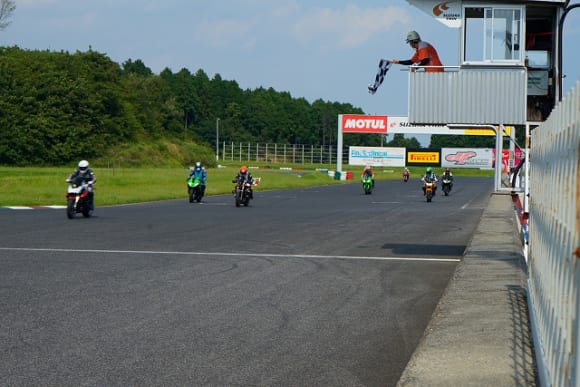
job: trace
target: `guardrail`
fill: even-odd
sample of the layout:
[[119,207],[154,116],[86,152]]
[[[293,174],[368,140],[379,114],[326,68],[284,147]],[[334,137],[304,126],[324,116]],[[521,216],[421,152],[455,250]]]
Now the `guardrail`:
[[578,188],[580,171],[580,81],[554,110],[546,121],[531,132],[529,224],[528,299],[540,383],[544,386],[580,386],[580,264],[580,193]]

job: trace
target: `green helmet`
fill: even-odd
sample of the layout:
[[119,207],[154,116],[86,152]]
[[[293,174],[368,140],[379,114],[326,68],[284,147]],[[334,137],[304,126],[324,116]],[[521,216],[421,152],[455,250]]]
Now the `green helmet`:
[[408,43],[412,41],[419,41],[420,39],[420,38],[419,34],[415,31],[409,31],[406,38],[406,43]]
[[427,167],[426,170],[427,174],[428,173],[432,172],[432,168],[431,167]]

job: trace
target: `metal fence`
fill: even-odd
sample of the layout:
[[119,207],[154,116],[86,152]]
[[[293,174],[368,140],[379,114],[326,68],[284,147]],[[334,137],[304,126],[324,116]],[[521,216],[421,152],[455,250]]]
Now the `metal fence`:
[[544,386],[580,386],[580,323],[579,314],[580,266],[578,260],[580,256],[580,194],[579,190],[580,108],[580,81],[557,107],[543,124],[532,131],[531,138],[530,167],[529,230],[528,295],[533,334],[540,381]]
[[[331,164],[336,163],[336,146],[330,145],[319,145],[321,146],[298,144],[282,144],[236,143],[233,142],[229,143],[223,142],[221,151],[219,157],[221,161],[258,162],[287,163],[300,164]],[[348,155],[348,149],[346,149],[346,155]]]

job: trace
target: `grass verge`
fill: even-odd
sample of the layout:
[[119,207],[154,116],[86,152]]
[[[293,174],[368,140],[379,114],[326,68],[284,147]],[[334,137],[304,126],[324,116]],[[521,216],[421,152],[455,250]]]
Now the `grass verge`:
[[[122,204],[183,198],[187,197],[186,178],[189,171],[185,168],[93,168],[97,178],[95,193],[95,206]],[[75,167],[52,167],[40,168],[18,167],[0,167],[0,206],[40,206],[65,204],[66,179]],[[347,181],[336,180],[324,170],[315,170],[321,165],[274,165],[263,163],[247,163],[254,178],[260,178],[260,183],[255,191],[278,189],[283,189],[359,182],[360,166],[344,167],[344,171],[353,171],[353,180]],[[231,179],[237,174],[239,163],[223,163],[217,168],[209,168],[206,195],[229,194],[232,189]],[[375,168],[376,180],[397,179],[401,178],[402,168],[387,168]],[[492,171],[466,170],[456,170],[455,176],[494,176]],[[411,179],[417,179],[423,172],[423,168],[411,168]]]

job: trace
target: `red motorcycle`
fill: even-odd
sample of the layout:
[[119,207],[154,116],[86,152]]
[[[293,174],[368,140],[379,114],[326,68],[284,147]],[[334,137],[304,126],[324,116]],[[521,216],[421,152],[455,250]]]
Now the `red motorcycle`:
[[73,219],[76,213],[81,213],[86,218],[91,216],[93,210],[91,204],[89,185],[84,181],[83,177],[79,176],[72,180],[66,180],[69,184],[66,194],[67,204],[66,212],[69,219]]
[[404,170],[403,175],[403,181],[406,182],[409,180],[409,172],[408,170]]

